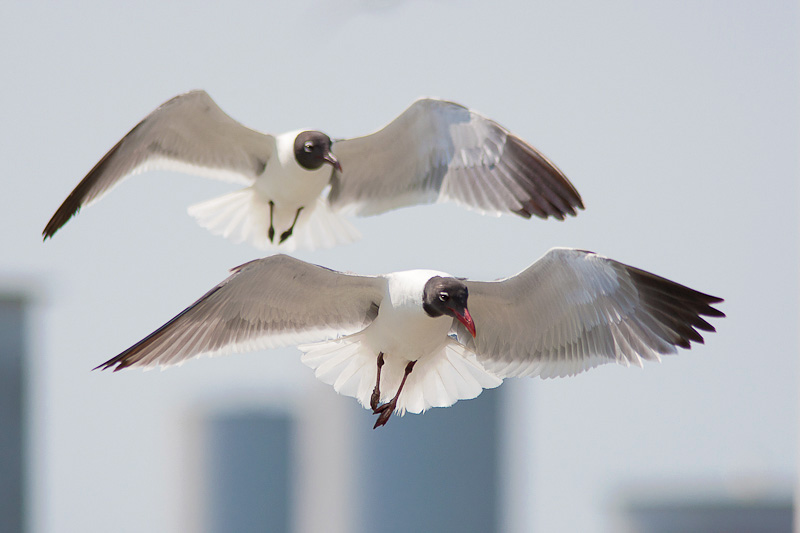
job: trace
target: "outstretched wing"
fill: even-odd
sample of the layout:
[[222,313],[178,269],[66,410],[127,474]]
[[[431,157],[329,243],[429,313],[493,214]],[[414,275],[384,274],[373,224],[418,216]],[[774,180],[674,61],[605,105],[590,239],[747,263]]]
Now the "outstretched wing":
[[723,313],[711,306],[721,300],[644,271],[589,252],[571,249],[552,249],[543,257],[518,275],[495,282],[466,282],[469,290],[469,308],[477,328],[477,336],[473,339],[461,325],[457,332],[460,341],[473,350],[487,369],[503,377],[538,375],[544,378],[573,375],[603,363],[642,364],[642,359],[659,361],[659,354],[676,353],[676,347],[690,348],[691,342],[704,342],[699,331],[716,331],[703,317],[723,317]]
[[385,287],[384,278],[349,275],[314,265],[283,255],[276,255],[250,262],[233,269],[233,274],[159,329],[122,353],[97,367],[104,369],[115,367],[115,371],[130,366],[169,366],[199,355],[219,355],[323,340],[360,331],[375,318]]
[[539,151],[495,122],[455,103],[434,99],[420,99],[384,128],[367,136],[334,142],[333,151],[342,164],[342,171],[334,173],[329,199],[333,208],[349,210],[361,215],[372,215],[408,205],[441,201],[452,201],[483,213],[492,214],[514,213],[529,219],[532,215],[562,219],[567,215],[575,215],[577,208],[583,208],[581,197],[565,175]]
[[263,170],[272,153],[274,143],[272,137],[247,128],[231,118],[221,110],[205,91],[197,90],[177,96],[161,105],[138,124],[104,156],[78,185],[58,209],[43,231],[43,238],[51,237],[74,215],[83,207],[97,200],[128,176],[154,169],[168,169],[250,185]]

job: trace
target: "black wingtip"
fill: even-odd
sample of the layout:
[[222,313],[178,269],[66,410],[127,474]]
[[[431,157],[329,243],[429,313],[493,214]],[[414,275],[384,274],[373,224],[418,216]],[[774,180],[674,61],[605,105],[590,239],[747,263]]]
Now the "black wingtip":
[[107,361],[93,368],[92,371],[101,370],[106,370],[110,368],[115,365],[114,359]]
[[120,354],[110,359],[104,363],[101,363],[92,369],[92,373],[96,370],[106,370],[111,369],[112,372],[117,372],[132,365],[135,361],[131,356],[132,351],[135,346],[126,350]]
[[103,363],[93,368],[92,371],[101,370],[101,371],[105,370],[112,369],[112,372],[116,372],[126,368],[131,365],[131,361],[126,357],[128,350]]
[[551,217],[561,220],[565,220],[567,216],[577,216],[579,210],[585,210],[584,203],[580,194],[564,173],[540,151],[516,135],[508,134],[506,148],[507,153],[511,161],[517,161],[521,162],[525,170],[516,180],[516,184],[522,188],[528,196],[523,202],[522,209],[515,213],[528,219],[532,215],[545,219]]
[[86,182],[86,177],[70,194],[64,201],[48,222],[42,233],[43,241],[54,236],[72,217],[78,214],[85,199],[87,187]]
[[723,312],[712,306],[723,302],[722,298],[703,293],[638,268],[627,266],[628,271],[638,290],[648,311],[676,335],[670,340],[673,344],[682,348],[689,349],[692,342],[704,345],[704,339],[700,332],[714,333],[717,329],[702,317],[719,318],[726,317]]
[[51,218],[42,232],[43,242],[50,238],[52,238],[55,234],[77,211],[70,208],[69,204],[71,199],[68,197]]
[[77,185],[60,206],[47,224],[42,234],[44,240],[52,236],[73,217],[78,214],[84,204],[92,199],[96,199],[114,184],[105,185],[102,189],[98,189],[98,182],[119,149],[129,136],[141,126],[147,119],[146,117],[109,150]]

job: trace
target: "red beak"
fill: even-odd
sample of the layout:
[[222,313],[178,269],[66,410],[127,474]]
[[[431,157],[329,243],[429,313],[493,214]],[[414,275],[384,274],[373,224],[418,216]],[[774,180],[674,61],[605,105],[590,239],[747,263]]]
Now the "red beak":
[[453,310],[456,317],[467,329],[474,338],[476,335],[476,330],[474,322],[468,310],[465,306],[463,315],[454,310]]
[[336,157],[329,151],[324,155],[323,159],[330,164],[337,170],[342,173],[342,168],[340,163]]

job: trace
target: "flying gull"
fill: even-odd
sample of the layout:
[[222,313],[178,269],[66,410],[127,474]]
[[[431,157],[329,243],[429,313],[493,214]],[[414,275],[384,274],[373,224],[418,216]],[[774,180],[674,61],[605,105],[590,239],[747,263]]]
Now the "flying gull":
[[710,305],[723,301],[650,273],[586,251],[558,247],[515,276],[492,282],[470,281],[432,270],[412,270],[376,276],[363,276],[334,271],[283,255],[267,256],[232,269],[233,274],[155,332],[97,368],[170,366],[200,355],[218,355],[299,344],[303,362],[315,370],[315,376],[342,394],[352,396],[378,416],[375,427],[386,424],[393,412],[420,413],[431,407],[447,407],[459,400],[476,398],[483,389],[499,386],[503,378],[523,376],[568,377],[607,362],[642,365],[642,360],[653,360],[704,340],[699,331],[716,331],[703,317],[724,317],[723,313]]
[[456,103],[430,98],[419,99],[384,128],[367,136],[335,141],[323,132],[308,130],[293,131],[274,136],[249,129],[225,114],[205,91],[197,90],[174,97],[156,109],[124,136],[92,169],[57,210],[43,231],[44,240],[52,236],[83,207],[97,201],[126,177],[149,170],[167,169],[240,183],[244,188],[190,207],[189,212],[204,228],[238,242],[249,242],[260,248],[290,251],[298,247],[313,250],[359,239],[359,233],[342,214],[373,215],[413,204],[452,201],[487,215],[512,213],[525,217],[556,218],[561,220],[583,208],[581,197],[565,175],[535,148],[491,120]]

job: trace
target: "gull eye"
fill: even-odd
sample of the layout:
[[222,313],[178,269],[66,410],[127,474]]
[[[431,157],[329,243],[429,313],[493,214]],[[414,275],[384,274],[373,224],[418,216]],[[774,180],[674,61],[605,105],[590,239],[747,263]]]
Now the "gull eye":
[[449,294],[446,292],[440,292],[438,296],[438,299],[442,302],[447,302],[449,299]]
[[313,142],[309,141],[308,141],[304,143],[304,150],[306,153],[310,153],[313,151],[314,147],[314,146]]

